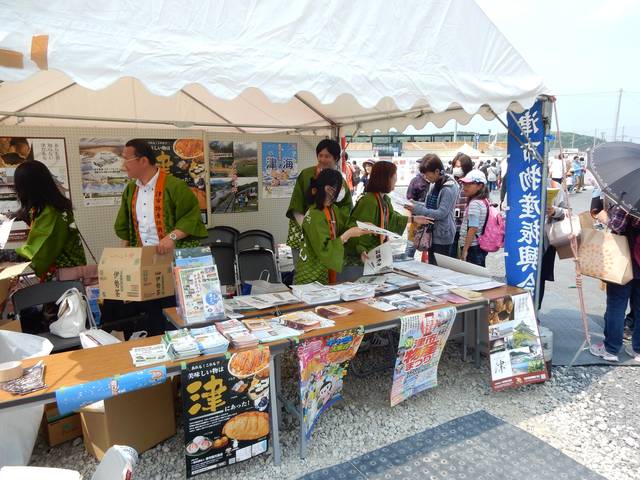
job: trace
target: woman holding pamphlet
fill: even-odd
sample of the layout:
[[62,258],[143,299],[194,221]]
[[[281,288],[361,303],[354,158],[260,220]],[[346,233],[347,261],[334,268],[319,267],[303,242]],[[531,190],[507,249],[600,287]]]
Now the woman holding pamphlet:
[[[419,224],[431,223],[434,225],[424,225],[431,234],[431,245],[428,250],[429,263],[436,265],[434,253],[450,256],[456,232],[456,225],[454,217],[454,209],[459,196],[459,185],[453,177],[445,173],[444,166],[440,158],[434,154],[426,154],[421,161],[420,170],[425,178],[430,184],[424,205],[409,204],[405,206],[416,215],[415,222]],[[429,218],[429,222],[425,221],[424,217]],[[417,231],[416,236],[421,233]]]
[[[357,222],[370,223],[383,229],[402,235],[410,218],[397,212],[393,208],[391,200],[387,194],[394,190],[397,179],[397,166],[391,162],[385,161],[378,161],[373,166],[370,177],[366,186],[364,195],[359,199],[349,218],[347,227],[355,227]],[[367,252],[381,245],[387,241],[387,237],[370,233],[365,235],[349,240],[346,247],[346,265],[338,277],[340,281],[352,281],[362,276],[363,272],[363,264],[368,258]]]
[[16,249],[16,253],[30,261],[33,269],[42,282],[53,279],[58,268],[85,265],[86,261],[78,230],[74,223],[71,201],[61,194],[48,168],[41,162],[33,160],[21,164],[15,169],[14,180],[16,194],[21,206],[18,216],[26,220],[30,227],[29,235],[24,245]]
[[351,238],[360,236],[367,232],[355,227],[346,229],[348,216],[336,201],[345,187],[341,173],[334,169],[324,169],[310,183],[307,202],[310,206],[303,218],[302,225],[303,238],[301,250],[296,265],[294,284],[305,284],[315,282],[319,282],[323,284],[332,284],[336,282],[337,273],[342,270],[344,262],[344,244]]
[[[296,181],[286,216],[290,219],[287,239],[287,243],[292,249],[294,265],[297,264],[297,258],[303,242],[303,233],[302,224],[306,213],[311,204],[311,200],[308,195],[312,182],[317,179],[320,173],[326,169],[337,170],[337,164],[340,158],[341,148],[337,141],[325,139],[318,143],[316,149],[317,165],[305,169],[301,171]],[[335,202],[340,214],[347,218],[353,205],[351,194],[344,179],[339,195]]]

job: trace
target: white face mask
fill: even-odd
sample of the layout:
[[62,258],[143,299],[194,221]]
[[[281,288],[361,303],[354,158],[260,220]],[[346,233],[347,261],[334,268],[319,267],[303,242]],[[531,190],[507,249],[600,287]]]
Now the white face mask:
[[453,174],[454,176],[459,178],[464,176],[464,173],[461,167],[455,167],[453,170]]
[[346,193],[344,186],[343,184],[343,186],[335,201],[337,203],[341,202],[345,197]]

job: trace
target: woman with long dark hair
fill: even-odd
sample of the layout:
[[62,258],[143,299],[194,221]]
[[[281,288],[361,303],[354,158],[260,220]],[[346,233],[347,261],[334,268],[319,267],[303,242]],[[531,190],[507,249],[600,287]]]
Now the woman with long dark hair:
[[[394,163],[386,161],[378,161],[373,165],[364,195],[359,199],[350,216],[348,224],[349,227],[355,226],[358,221],[372,224],[401,235],[404,231],[408,221],[408,217],[399,213],[394,210],[390,199],[387,194],[395,189],[397,178],[397,168]],[[352,281],[363,275],[363,264],[367,257],[368,252],[387,241],[386,237],[373,234],[369,234],[350,239],[347,245],[347,266],[340,277],[342,281]]]
[[310,206],[307,211],[302,222],[303,240],[302,246],[296,266],[294,284],[303,284],[315,282],[326,284],[335,284],[337,272],[342,270],[344,262],[344,244],[351,238],[363,235],[365,232],[359,228],[346,229],[348,217],[344,214],[344,210],[338,206],[336,200],[344,187],[341,173],[334,169],[323,169],[311,183],[308,194]]
[[39,161],[31,160],[21,164],[15,169],[14,182],[16,194],[21,206],[19,217],[25,219],[31,225],[26,244],[16,249],[16,253],[30,261],[35,273],[43,281],[52,279],[55,275],[56,269],[62,267],[72,267],[86,264],[86,259],[77,228],[75,227],[71,201],[62,195],[47,167]]

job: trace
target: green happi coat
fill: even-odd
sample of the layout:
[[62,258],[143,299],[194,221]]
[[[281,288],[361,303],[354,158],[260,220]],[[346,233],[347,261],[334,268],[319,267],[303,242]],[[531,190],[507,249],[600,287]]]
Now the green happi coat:
[[[385,223],[381,222],[381,210],[375,193],[365,193],[358,201],[350,216],[347,226],[349,228],[356,226],[357,221],[369,223],[401,235],[404,231],[408,221],[408,217],[394,211],[390,198],[386,195],[380,194],[381,200],[386,207],[388,214],[388,219]],[[363,252],[367,252],[380,245],[382,242],[379,236],[374,234],[368,234],[356,238],[352,238],[347,242],[346,249],[347,263],[350,265],[362,265],[360,256]]]
[[[207,238],[207,230],[202,220],[199,204],[197,198],[184,181],[161,171],[154,192],[154,213],[158,235],[160,240],[177,228],[187,234],[187,237],[176,242],[176,248],[194,247],[199,245],[198,238]],[[120,208],[114,226],[117,237],[129,242],[129,246],[141,246],[134,215],[135,209],[133,202],[134,195],[138,187],[135,181],[130,181],[123,192]],[[162,212],[161,216],[157,210],[159,204],[161,204]]]
[[302,225],[303,235],[303,243],[295,270],[294,284],[305,284],[318,281],[323,284],[329,284],[329,270],[341,272],[344,261],[344,247],[340,236],[345,230],[347,218],[342,209],[334,205],[332,207],[336,221],[336,238],[332,240],[330,234],[330,227],[324,212],[313,206],[308,209]]
[[[286,216],[290,219],[287,240],[287,244],[293,249],[301,249],[303,241],[303,234],[302,229],[294,217],[294,211],[305,215],[310,206],[308,202],[308,194],[312,179],[317,175],[317,166],[312,166],[301,171],[296,181]],[[350,212],[353,207],[353,203],[350,190],[343,179],[343,188],[345,191],[345,195],[343,199],[335,204],[341,211],[344,218],[348,218]]]
[[73,267],[86,264],[85,254],[72,214],[58,210],[52,206],[48,205],[36,216],[32,218],[30,229],[26,243],[22,246],[16,249],[16,253],[30,261],[31,265],[37,276],[44,280],[49,280],[53,278],[56,268],[67,267]]

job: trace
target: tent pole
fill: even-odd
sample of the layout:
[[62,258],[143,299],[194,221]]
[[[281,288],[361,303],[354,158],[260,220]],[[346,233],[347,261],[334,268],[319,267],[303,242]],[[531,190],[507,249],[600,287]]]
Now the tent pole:
[[[212,113],[221,119],[226,122],[231,126],[233,126],[232,122],[214,110],[191,94],[187,92],[183,89],[179,91],[195,102],[204,108],[211,113]],[[238,127],[234,127],[241,133],[246,133],[246,131]]]
[[336,122],[324,114],[305,100],[298,94],[295,94],[294,97],[314,113],[331,125],[332,129],[332,134],[334,128],[338,125]]
[[[61,88],[50,94],[43,97],[32,103],[21,108],[16,112],[20,112],[36,105],[62,92],[76,85],[76,82],[73,82]],[[1,122],[13,115],[6,115],[0,118],[0,122]]]

